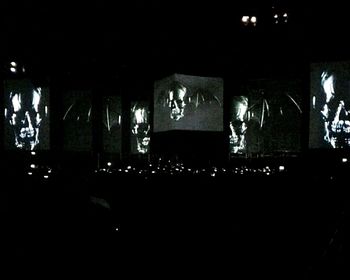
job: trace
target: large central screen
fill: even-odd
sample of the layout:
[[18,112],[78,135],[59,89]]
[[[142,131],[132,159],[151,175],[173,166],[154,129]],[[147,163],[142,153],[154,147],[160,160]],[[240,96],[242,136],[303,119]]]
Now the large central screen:
[[30,79],[21,79],[19,80],[7,80],[4,82],[5,110],[5,116],[4,139],[5,149],[30,150],[45,150],[49,149],[50,141],[49,94],[48,87],[42,87],[39,85],[34,85]]
[[309,148],[326,148],[333,149],[350,147],[350,62],[337,62],[317,63],[311,64],[310,87],[310,113]]
[[219,78],[191,76],[187,75],[175,74],[171,76],[155,82],[154,93],[154,132],[174,130],[218,131],[223,131],[223,79]]

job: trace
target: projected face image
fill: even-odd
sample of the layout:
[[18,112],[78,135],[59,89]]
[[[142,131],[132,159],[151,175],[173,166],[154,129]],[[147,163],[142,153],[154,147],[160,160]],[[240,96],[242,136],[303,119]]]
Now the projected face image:
[[186,106],[185,97],[187,92],[187,88],[180,83],[174,83],[167,92],[167,104],[170,109],[170,118],[176,121],[177,121],[184,117],[185,107]]
[[156,132],[174,130],[218,131],[223,131],[223,82],[222,78],[192,76],[179,74],[175,74],[155,82],[154,93],[154,99],[153,130]]
[[15,91],[11,91],[9,95],[9,108],[7,108],[8,112],[9,123],[13,130],[14,142],[15,147],[19,149],[34,150],[39,143],[39,136],[40,128],[42,117],[39,112],[39,108],[41,105],[41,88],[35,88],[28,92]]
[[323,71],[320,78],[320,83],[321,85],[324,103],[322,106],[321,111],[322,118],[324,122],[324,134],[323,138],[325,142],[329,144],[333,148],[338,148],[350,146],[350,120],[348,107],[345,101],[345,96],[340,95],[335,92],[335,83],[336,79],[335,75],[327,71]]
[[136,139],[137,151],[139,153],[145,154],[149,151],[150,135],[149,113],[146,107],[141,105],[140,107],[137,103],[131,108],[131,116],[132,128],[131,130]]
[[246,141],[245,136],[247,128],[246,119],[247,121],[248,102],[248,98],[243,96],[238,97],[234,98],[232,106],[232,115],[230,123],[230,147],[231,153],[235,153],[235,154],[244,152],[246,148]]

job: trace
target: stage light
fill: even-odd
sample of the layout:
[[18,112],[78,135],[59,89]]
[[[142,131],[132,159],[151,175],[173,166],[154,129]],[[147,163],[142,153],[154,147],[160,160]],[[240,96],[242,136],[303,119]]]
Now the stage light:
[[345,163],[349,160],[346,158],[342,158],[342,162]]
[[242,16],[242,19],[241,20],[244,25],[248,25],[249,21],[250,21],[250,17],[248,16]]
[[16,67],[17,65],[17,63],[13,61],[11,63],[10,61],[10,65],[13,67]]
[[274,24],[284,24],[288,22],[289,15],[287,11],[284,9],[272,7],[273,13],[272,11],[273,20]]
[[13,73],[16,73],[17,71],[18,70],[14,67],[10,67],[10,71]]
[[255,16],[242,16],[241,21],[244,25],[244,26],[253,25],[251,26],[256,26],[257,22],[257,17]]
[[250,20],[250,21],[254,27],[255,25],[256,27],[257,22],[257,18],[254,16],[252,16]]

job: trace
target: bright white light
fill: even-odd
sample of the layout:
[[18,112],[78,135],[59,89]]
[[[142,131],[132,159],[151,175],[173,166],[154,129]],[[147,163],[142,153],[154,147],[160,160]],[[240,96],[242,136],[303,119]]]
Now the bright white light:
[[36,153],[37,152],[33,151],[32,150],[31,155],[36,155]]
[[111,166],[113,164],[111,162],[107,162],[107,166]]
[[12,73],[16,73],[17,72],[16,68],[12,67],[11,66],[10,70]]
[[131,169],[131,166],[127,166],[127,169]]
[[48,175],[44,175],[44,178],[47,179],[50,177]]
[[348,161],[348,159],[346,158],[342,158],[342,162],[344,163]]
[[32,172],[28,172],[28,175],[32,175],[33,173]]
[[279,166],[279,171],[284,171],[285,169],[285,167],[283,166]]
[[275,14],[274,17],[276,20],[278,18],[278,14]]
[[242,16],[242,17],[241,21],[246,24],[249,22],[249,18],[251,17],[247,16]]
[[35,164],[31,164],[30,167],[30,168],[34,169],[36,167]]
[[254,16],[252,16],[250,20],[251,23],[256,24],[257,20],[258,19]]
[[120,231],[119,230],[118,226],[117,228],[115,228],[116,231]]
[[10,65],[13,67],[16,67],[17,65],[17,63],[13,61],[11,63],[10,61]]
[[284,18],[287,18],[288,16],[287,12],[286,14],[285,12],[283,15]]

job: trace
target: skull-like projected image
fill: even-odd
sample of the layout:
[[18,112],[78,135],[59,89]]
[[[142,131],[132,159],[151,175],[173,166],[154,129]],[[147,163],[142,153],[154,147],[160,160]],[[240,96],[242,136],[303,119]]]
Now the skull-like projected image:
[[25,79],[21,80],[13,80],[5,82],[5,121],[5,147],[11,149],[28,150],[49,149],[49,144],[48,99],[48,89],[37,86],[34,86],[30,80]]
[[133,153],[138,153],[145,154],[149,152],[150,140],[150,114],[148,105],[146,103],[138,102],[134,102],[131,107],[131,131],[132,135],[131,140],[132,138],[131,151]]
[[213,131],[223,131],[223,80],[220,78],[192,76],[179,74],[175,74],[155,82],[154,95],[154,132],[173,130],[190,130]]

